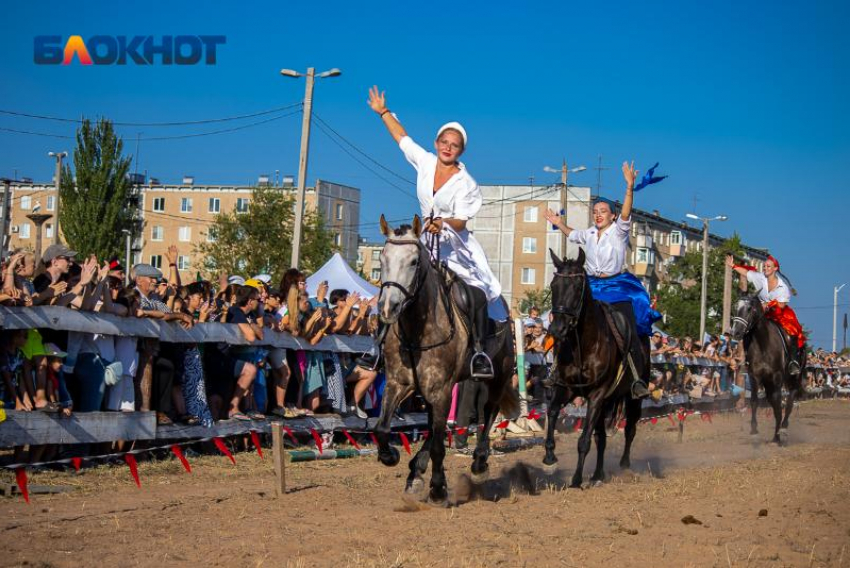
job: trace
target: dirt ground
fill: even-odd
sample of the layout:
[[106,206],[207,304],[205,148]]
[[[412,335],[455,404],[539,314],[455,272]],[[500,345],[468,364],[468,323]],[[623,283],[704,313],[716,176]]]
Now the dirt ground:
[[[100,467],[82,472],[32,474],[30,484],[74,485],[75,491],[57,495],[34,495],[30,506],[20,498],[0,498],[0,565],[31,566],[127,565],[152,566],[192,565],[229,566],[460,566],[850,566],[850,403],[843,401],[804,403],[793,418],[788,447],[770,445],[767,420],[760,415],[762,434],[751,439],[746,418],[733,414],[715,418],[711,424],[690,416],[686,422],[683,444],[676,443],[677,431],[665,420],[640,425],[632,460],[635,473],[621,471],[617,465],[623,436],[611,438],[606,485],[583,490],[564,489],[575,460],[576,434],[558,435],[560,466],[550,474],[541,468],[542,448],[538,447],[491,459],[490,479],[474,485],[466,475],[471,459],[451,454],[446,459],[454,508],[436,508],[402,496],[407,461],[390,470],[371,458],[290,464],[286,467],[290,491],[283,499],[274,497],[272,464],[253,453],[238,453],[235,467],[223,457],[210,456],[192,459],[193,473],[187,476],[177,461],[140,463],[142,489],[135,488],[126,467]],[[592,458],[584,473],[587,480],[594,464]],[[698,521],[685,525],[687,515]]]

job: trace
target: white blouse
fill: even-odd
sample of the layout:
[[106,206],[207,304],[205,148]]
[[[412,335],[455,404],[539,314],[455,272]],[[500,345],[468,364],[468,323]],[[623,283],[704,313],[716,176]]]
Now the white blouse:
[[590,276],[611,276],[621,273],[624,269],[626,262],[626,254],[629,242],[629,232],[631,224],[631,217],[625,222],[620,216],[600,234],[599,229],[595,226],[581,230],[572,230],[568,238],[569,241],[584,246],[585,256],[586,256],[585,267]]
[[782,277],[777,275],[778,284],[773,290],[769,290],[767,277],[763,273],[752,270],[747,272],[747,278],[748,282],[752,283],[756,289],[759,299],[763,304],[775,300],[784,304],[790,302],[791,296],[790,288]]
[[[408,161],[417,170],[417,195],[423,220],[430,216],[468,221],[477,214],[483,203],[482,193],[477,183],[462,164],[458,164],[460,169],[434,194],[434,182],[438,159],[436,155],[427,151],[417,144],[410,138],[406,136],[399,141],[399,146]],[[440,256],[455,273],[467,283],[483,290],[491,303],[496,302],[501,294],[501,286],[490,267],[483,249],[480,244],[468,230],[455,231],[446,224],[440,236]]]

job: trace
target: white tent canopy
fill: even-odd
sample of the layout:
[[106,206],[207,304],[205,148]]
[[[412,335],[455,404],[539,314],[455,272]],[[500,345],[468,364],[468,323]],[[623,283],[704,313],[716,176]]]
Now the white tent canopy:
[[315,296],[318,286],[322,281],[327,280],[329,285],[329,292],[338,289],[344,289],[350,292],[356,292],[362,297],[369,299],[378,294],[379,289],[362,278],[346,263],[339,253],[335,253],[329,261],[313,274],[307,278],[307,289],[311,296]]

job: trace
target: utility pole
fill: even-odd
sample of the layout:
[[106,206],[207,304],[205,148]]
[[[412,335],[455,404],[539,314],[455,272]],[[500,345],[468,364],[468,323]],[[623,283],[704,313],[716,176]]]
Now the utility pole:
[[132,231],[125,229],[121,230],[125,235],[125,264],[124,268],[125,276],[125,280],[124,285],[129,287],[130,281],[131,253],[131,249]]
[[10,197],[11,188],[10,187],[10,180],[6,178],[2,180],[4,187],[4,194],[2,210],[2,216],[0,216],[0,260],[4,259],[7,255],[7,250],[6,246],[7,242],[7,232],[9,215]]
[[846,282],[840,286],[834,286],[833,323],[832,351],[835,352],[837,349],[837,314],[838,298],[838,294],[847,284]]
[[707,280],[709,244],[709,226],[710,222],[715,220],[724,221],[728,219],[725,215],[722,215],[711,218],[703,218],[691,213],[685,215],[691,219],[703,221],[703,253],[702,272],[701,295],[700,323],[699,342],[703,343],[705,334],[707,311]]
[[725,332],[729,330],[731,326],[731,311],[732,283],[733,271],[729,266],[724,263],[724,282],[723,295],[722,318],[722,323],[721,332]]
[[60,234],[60,184],[62,168],[62,160],[69,155],[65,150],[61,152],[49,152],[47,156],[54,158],[56,162],[54,180],[55,194],[55,218],[56,216],[53,244],[58,244],[60,241],[59,232]]
[[301,143],[299,163],[299,173],[296,197],[296,206],[291,259],[291,268],[297,268],[300,261],[300,252],[305,200],[306,182],[308,163],[309,142],[312,110],[313,89],[316,76],[320,78],[339,76],[342,72],[335,68],[316,75],[314,67],[309,67],[305,75],[292,70],[284,69],[280,71],[281,75],[292,77],[306,76],[305,94],[302,107],[303,113]]
[[[562,187],[560,199],[560,206],[563,224],[567,227],[568,213],[568,175],[571,173],[576,173],[584,171],[587,169],[584,165],[569,169],[565,158],[563,159],[561,169],[556,169],[546,166],[543,170],[549,173],[561,173],[561,185]],[[564,232],[561,235],[561,255],[566,258],[568,238]]]

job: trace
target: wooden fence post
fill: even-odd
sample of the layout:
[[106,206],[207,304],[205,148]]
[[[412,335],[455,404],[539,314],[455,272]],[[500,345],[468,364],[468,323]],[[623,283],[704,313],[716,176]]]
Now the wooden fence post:
[[275,473],[275,489],[278,497],[285,495],[286,491],[285,472],[286,453],[284,447],[284,436],[283,425],[280,421],[271,423],[272,435],[272,441],[273,457]]

